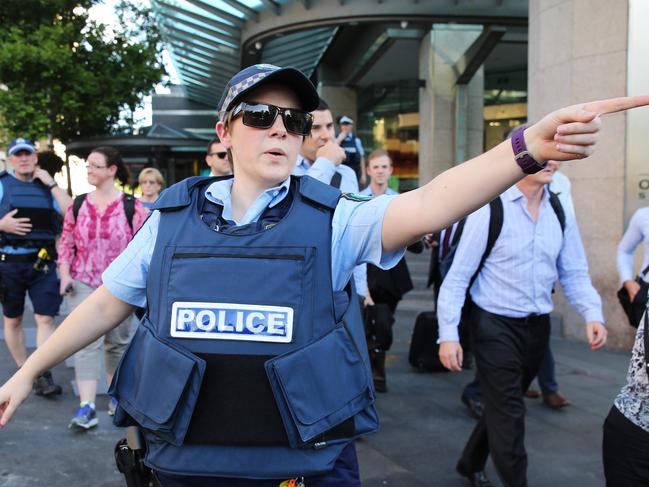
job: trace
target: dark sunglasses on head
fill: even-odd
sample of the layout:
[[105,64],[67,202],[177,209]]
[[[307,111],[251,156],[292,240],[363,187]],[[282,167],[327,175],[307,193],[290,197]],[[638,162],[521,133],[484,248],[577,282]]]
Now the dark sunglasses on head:
[[268,104],[242,102],[233,109],[231,113],[231,120],[243,113],[243,124],[250,127],[261,129],[269,129],[274,123],[278,114],[281,114],[282,120],[287,131],[293,134],[304,136],[310,135],[313,118],[310,113],[299,109],[289,108],[283,108]]
[[212,152],[208,154],[208,156],[212,156],[216,155],[218,158],[223,159],[227,156],[227,152],[225,151],[220,151],[218,152]]

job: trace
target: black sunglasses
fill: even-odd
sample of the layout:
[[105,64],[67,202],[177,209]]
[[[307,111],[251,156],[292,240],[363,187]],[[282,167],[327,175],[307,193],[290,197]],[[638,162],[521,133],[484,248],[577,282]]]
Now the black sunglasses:
[[211,156],[216,155],[218,158],[223,159],[227,156],[227,152],[225,151],[220,151],[218,152],[214,152],[208,153],[208,156]]
[[313,121],[313,117],[310,113],[303,110],[291,108],[283,108],[268,104],[242,102],[232,110],[230,119],[232,120],[239,115],[243,114],[243,124],[250,127],[261,129],[269,129],[274,123],[278,114],[281,114],[282,120],[287,131],[294,134],[302,136],[310,135]]

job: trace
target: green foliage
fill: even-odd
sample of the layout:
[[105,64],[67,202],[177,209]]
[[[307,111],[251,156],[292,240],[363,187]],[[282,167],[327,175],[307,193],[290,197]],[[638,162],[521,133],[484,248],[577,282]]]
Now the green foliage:
[[87,10],[100,0],[0,0],[0,85],[0,133],[5,132],[10,136],[20,135],[34,138],[53,137],[65,142],[78,138],[109,133],[117,129],[120,114],[131,113],[140,104],[142,99],[161,79],[164,73],[160,58],[160,34],[151,11],[132,2],[119,4],[116,10],[119,21],[116,29],[91,21]]

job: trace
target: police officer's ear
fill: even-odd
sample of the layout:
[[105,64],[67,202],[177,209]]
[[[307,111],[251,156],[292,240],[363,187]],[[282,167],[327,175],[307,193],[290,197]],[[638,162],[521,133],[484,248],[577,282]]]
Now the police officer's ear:
[[216,133],[222,144],[227,150],[231,150],[232,146],[229,127],[222,121],[218,121],[215,127]]

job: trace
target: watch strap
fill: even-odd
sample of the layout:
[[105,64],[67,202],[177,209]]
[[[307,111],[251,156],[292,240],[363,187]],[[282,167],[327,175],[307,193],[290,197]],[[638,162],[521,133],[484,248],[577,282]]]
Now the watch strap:
[[513,133],[511,140],[512,148],[515,155],[515,160],[525,174],[533,174],[543,169],[547,165],[547,161],[542,162],[540,163],[533,158],[527,149],[524,137],[524,128],[521,128]]

